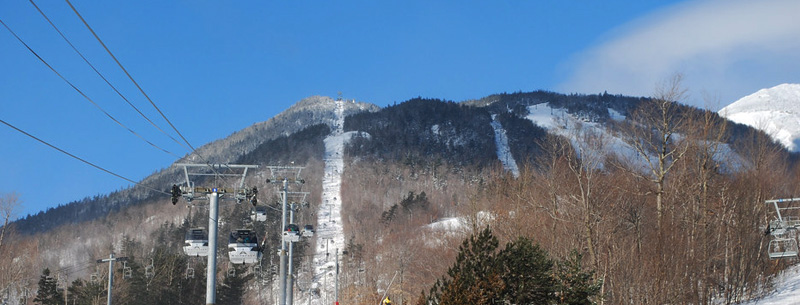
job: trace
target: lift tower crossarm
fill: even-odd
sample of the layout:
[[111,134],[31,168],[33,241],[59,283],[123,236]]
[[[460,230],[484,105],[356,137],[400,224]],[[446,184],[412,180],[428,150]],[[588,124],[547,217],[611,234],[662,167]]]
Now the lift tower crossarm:
[[785,199],[779,199],[767,200],[766,199],[765,204],[773,204],[777,214],[778,220],[781,223],[785,222],[781,214],[781,210],[798,209],[796,208],[780,208],[777,203],[800,201],[800,198],[787,198]]
[[[248,198],[254,206],[256,202],[257,187],[251,189],[244,187],[245,178],[248,169],[260,167],[256,165],[218,164],[199,164],[177,163],[174,165],[183,167],[186,181],[186,185],[179,187],[173,184],[173,204],[177,203],[177,197],[184,197],[188,201],[195,199],[195,193],[201,193],[209,202],[209,232],[206,281],[206,304],[209,305],[215,304],[216,294],[216,258],[218,227],[218,213],[219,201],[221,194],[232,193],[237,202]],[[193,176],[211,176],[241,176],[238,188],[210,187],[195,187],[193,182],[189,179]],[[223,169],[243,169],[242,174],[222,174],[218,173],[212,174],[205,172],[190,172],[190,168],[195,169],[200,168]]]

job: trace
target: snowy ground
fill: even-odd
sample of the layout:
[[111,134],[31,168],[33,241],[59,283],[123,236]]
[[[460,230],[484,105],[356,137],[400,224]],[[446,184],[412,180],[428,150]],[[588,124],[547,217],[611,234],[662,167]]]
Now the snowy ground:
[[499,121],[496,120],[496,115],[492,115],[492,120],[491,125],[494,130],[495,135],[495,139],[497,150],[497,154],[498,158],[502,163],[505,169],[512,172],[515,177],[519,177],[519,170],[517,164],[510,151],[508,142],[508,138],[505,131]]
[[314,292],[310,294],[302,293],[295,289],[295,304],[333,304],[335,291],[336,261],[336,253],[342,251],[344,246],[344,237],[341,216],[342,199],[340,194],[341,178],[344,165],[343,155],[345,142],[352,137],[353,133],[343,133],[344,115],[344,101],[336,101],[336,117],[335,128],[331,135],[325,139],[325,167],[323,181],[322,201],[317,212],[316,245],[313,256],[313,266],[314,274],[309,285]]
[[759,299],[740,303],[740,305],[785,305],[800,304],[800,265],[796,265],[787,269],[777,276],[774,283],[775,291],[764,297]]

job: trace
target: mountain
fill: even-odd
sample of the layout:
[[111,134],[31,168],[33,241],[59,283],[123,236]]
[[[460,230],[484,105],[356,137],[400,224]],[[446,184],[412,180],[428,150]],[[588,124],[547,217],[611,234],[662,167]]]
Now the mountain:
[[800,84],[782,84],[771,88],[763,89],[744,97],[721,109],[718,113],[722,116],[734,122],[747,125],[763,131],[768,134],[776,141],[780,143],[790,151],[795,152],[800,151]]
[[[335,124],[335,102],[331,97],[312,96],[299,101],[286,110],[265,121],[256,123],[226,137],[198,147],[196,151],[176,161],[175,163],[235,163],[264,144],[282,137],[287,137],[309,127],[322,124],[333,128]],[[68,203],[26,217],[16,222],[17,229],[28,234],[45,232],[66,223],[78,223],[104,217],[111,211],[117,211],[124,207],[150,201],[161,196],[143,188],[134,187],[103,195],[99,195]],[[158,170],[139,183],[158,189],[165,189],[173,184],[182,182],[179,168],[173,166]],[[361,112],[376,112],[381,108],[371,103],[357,102],[353,100],[343,103],[343,116],[351,115]]]
[[[729,303],[751,297],[777,270],[767,259],[767,241],[759,228],[768,213],[758,201],[793,193],[796,178],[784,150],[762,145],[769,137],[741,124],[728,128],[716,113],[650,98],[604,94],[584,95],[536,91],[494,94],[480,99],[460,102],[420,97],[382,108],[371,104],[317,97],[306,98],[275,117],[208,144],[178,162],[256,164],[261,167],[248,173],[247,186],[258,187],[258,203],[267,207],[267,221],[252,223],[249,204],[224,203],[220,208],[220,233],[247,227],[257,230],[264,250],[260,268],[228,265],[224,237],[218,237],[219,259],[220,296],[243,296],[245,304],[260,304],[275,297],[275,272],[282,229],[276,188],[265,181],[271,174],[267,165],[304,165],[302,191],[307,193],[307,200],[294,213],[295,223],[317,227],[315,236],[294,244],[298,303],[329,303],[334,294],[334,270],[340,269],[342,303],[367,304],[387,293],[398,303],[410,304],[437,282],[458,258],[459,244],[472,234],[488,226],[502,245],[524,237],[537,243],[559,267],[566,257],[577,257],[578,269],[593,270],[607,304]],[[86,293],[91,279],[104,275],[95,262],[112,251],[126,258],[134,279],[115,280],[121,292],[115,303],[196,304],[204,294],[203,285],[186,275],[190,269],[201,275],[204,262],[182,254],[183,234],[190,228],[207,226],[209,213],[200,205],[187,209],[184,200],[174,206],[168,197],[135,187],[53,208],[15,223],[16,233],[0,246],[0,275],[13,266],[22,274],[10,281],[0,276],[0,300],[4,291],[24,292],[35,288],[35,280],[45,266],[83,284],[69,287]],[[185,179],[177,168],[166,168],[141,181],[162,190]],[[500,255],[512,262],[516,258],[508,253]],[[754,166],[728,166],[731,161]],[[148,267],[157,271],[147,279]]]

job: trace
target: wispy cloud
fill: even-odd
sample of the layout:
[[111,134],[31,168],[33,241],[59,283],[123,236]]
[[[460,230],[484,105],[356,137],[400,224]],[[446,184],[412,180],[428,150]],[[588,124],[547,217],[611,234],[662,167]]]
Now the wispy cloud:
[[[684,73],[685,85],[694,93],[687,103],[715,110],[759,89],[789,82],[800,82],[800,0],[771,0],[759,1],[737,0],[712,0],[683,3],[631,22],[618,29],[603,42],[573,57],[566,65],[570,75],[557,89],[566,92],[595,93],[604,92],[643,96],[650,96],[659,82],[676,73]],[[714,98],[720,100],[715,105]]]

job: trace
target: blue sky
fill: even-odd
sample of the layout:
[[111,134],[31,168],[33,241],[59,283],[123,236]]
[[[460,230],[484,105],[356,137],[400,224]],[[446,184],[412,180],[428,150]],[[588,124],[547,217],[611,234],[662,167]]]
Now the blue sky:
[[[660,80],[681,72],[691,93],[687,103],[715,110],[761,88],[800,80],[800,24],[795,17],[800,1],[364,1],[72,1],[74,5],[141,86],[193,146],[199,146],[276,115],[299,100],[312,95],[342,96],[383,106],[418,96],[462,101],[496,93],[544,89],[567,93],[614,93],[648,96]],[[77,156],[136,181],[172,163],[176,158],[148,145],[106,117],[30,53],[4,28],[0,28],[0,118]],[[127,187],[129,183],[59,153],[1,124],[0,158],[5,165],[0,173],[0,193],[18,192],[22,201],[20,216],[79,199]],[[152,142],[180,156],[188,152],[144,121],[79,58],[28,1],[0,1],[0,18],[51,65],[113,116]],[[37,1],[38,6],[115,86],[134,104],[166,131],[170,128],[119,69],[64,1]]]

